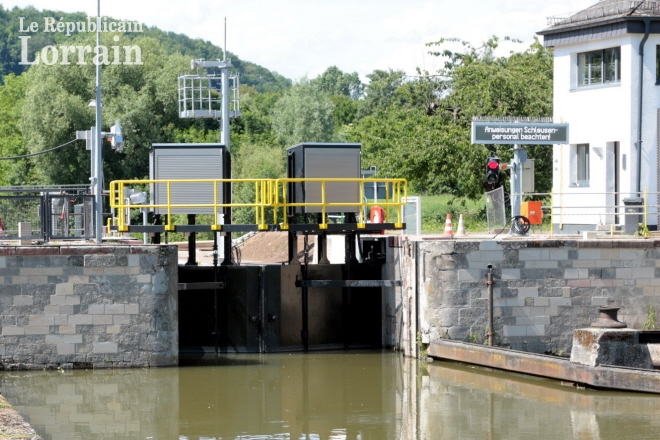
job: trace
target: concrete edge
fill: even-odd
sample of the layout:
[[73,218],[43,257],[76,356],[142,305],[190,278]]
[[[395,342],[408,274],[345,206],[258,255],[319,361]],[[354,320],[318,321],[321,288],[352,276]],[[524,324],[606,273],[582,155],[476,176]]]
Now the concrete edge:
[[609,366],[589,367],[573,364],[567,359],[500,348],[447,340],[432,341],[427,350],[429,357],[489,367],[506,371],[544,377],[552,379],[571,382],[596,388],[653,393],[660,394],[660,372],[653,370],[646,370]]

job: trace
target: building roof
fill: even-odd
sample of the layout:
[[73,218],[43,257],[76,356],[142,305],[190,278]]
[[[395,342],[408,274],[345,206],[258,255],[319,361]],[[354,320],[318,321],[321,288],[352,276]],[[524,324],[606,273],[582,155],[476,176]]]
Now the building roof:
[[[561,16],[548,17],[549,27],[537,33],[544,36],[544,45],[549,46],[601,38],[629,33],[644,33],[644,26],[640,19],[649,17],[656,21],[660,22],[660,0],[602,0],[581,11]],[[660,26],[653,26],[651,33],[658,33]]]

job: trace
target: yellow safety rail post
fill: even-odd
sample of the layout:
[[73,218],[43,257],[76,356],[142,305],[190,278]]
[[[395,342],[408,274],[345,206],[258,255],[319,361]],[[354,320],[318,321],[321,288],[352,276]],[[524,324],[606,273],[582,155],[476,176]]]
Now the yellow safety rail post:
[[279,186],[277,183],[279,180],[275,182],[275,192],[274,215],[274,224],[278,224],[277,217],[277,213],[280,207],[283,207],[283,222],[279,225],[281,230],[288,230],[289,228],[287,218],[286,208],[287,192],[287,185],[286,181],[282,186],[282,195],[283,201],[282,205],[279,201]]
[[265,209],[267,204],[267,200],[270,196],[268,189],[268,181],[254,181],[255,189],[255,221],[257,225],[258,230],[266,230],[269,228],[265,222]]
[[322,179],[321,184],[321,204],[322,222],[323,223],[319,224],[319,229],[327,229],[326,210],[326,196],[325,185],[326,181]]
[[113,206],[117,204],[116,195],[116,186],[114,181],[110,183],[109,188],[110,195],[109,199],[110,203],[110,206]]
[[211,230],[216,231],[222,231],[222,226],[219,221],[218,204],[218,186],[219,182],[215,181],[213,184],[213,204],[214,206],[213,211],[214,211],[213,215],[214,223],[211,227]]
[[387,222],[388,214],[389,216],[390,202],[389,185],[386,181],[385,186],[385,203],[386,209],[384,209],[384,215],[383,222]]
[[166,181],[166,185],[167,189],[166,191],[167,197],[167,225],[165,225],[165,230],[168,231],[175,231],[175,226],[173,223],[173,218],[171,214],[172,205],[171,202],[171,182],[173,181]]
[[117,199],[118,197],[118,206],[122,206],[116,210],[118,215],[117,220],[118,232],[127,232],[130,225],[126,225],[123,213],[125,197],[124,183],[119,181]]
[[360,208],[358,219],[357,228],[362,229],[366,227],[366,219],[365,208],[367,207],[363,200],[365,200],[364,193],[364,182],[360,182],[359,187],[359,197],[360,203],[359,210]]
[[[407,201],[408,193],[407,180],[399,180],[398,183],[399,192],[398,196],[400,201],[405,200]],[[403,202],[397,211],[397,221],[394,226],[398,228],[403,228],[403,218],[402,220],[403,212]],[[402,199],[400,193],[401,189],[401,185],[403,185],[404,194]]]

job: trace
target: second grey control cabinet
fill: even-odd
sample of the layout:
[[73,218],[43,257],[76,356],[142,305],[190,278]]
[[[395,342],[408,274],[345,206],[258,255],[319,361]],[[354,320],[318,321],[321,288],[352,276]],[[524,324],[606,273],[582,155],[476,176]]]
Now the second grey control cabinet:
[[[303,143],[287,148],[287,178],[348,178],[359,179],[361,175],[361,144],[343,143]],[[295,182],[289,184],[287,190],[287,201],[291,203],[322,203],[321,182]],[[360,197],[359,182],[327,182],[326,187],[326,203],[360,203]],[[289,215],[304,213],[318,213],[322,211],[320,206],[302,206],[289,209]],[[325,212],[359,212],[359,206],[344,205],[328,208]]]

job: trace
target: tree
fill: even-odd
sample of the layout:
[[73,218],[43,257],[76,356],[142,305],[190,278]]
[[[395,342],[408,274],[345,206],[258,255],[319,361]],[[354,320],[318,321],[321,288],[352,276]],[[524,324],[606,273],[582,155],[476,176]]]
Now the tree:
[[312,84],[304,77],[283,95],[275,104],[272,118],[273,130],[282,146],[289,146],[304,142],[328,142],[332,140],[334,134],[333,113],[334,107],[328,95]]
[[346,136],[349,141],[363,143],[363,163],[377,166],[379,176],[405,178],[409,181],[410,192],[426,194],[449,194],[477,198],[481,193],[481,150],[470,145],[470,133],[446,119],[428,116],[423,109],[393,108],[364,118],[347,129]]
[[[172,124],[184,127],[189,123],[179,120],[177,112],[177,74],[186,71],[189,60],[181,55],[166,55],[157,41],[147,37],[141,37],[132,41],[142,50],[142,65],[112,65],[102,67],[103,130],[107,132],[116,119],[120,119],[124,128],[125,144],[123,152],[112,152],[108,144],[104,145],[104,174],[106,183],[116,179],[144,178],[148,176],[148,155],[152,142],[169,142],[167,127]],[[54,65],[36,64],[26,73],[26,91],[21,128],[29,151],[35,153],[63,144],[74,139],[76,130],[88,130],[95,123],[93,110],[88,105],[95,97],[95,67],[89,54],[86,64]],[[33,158],[40,183],[81,184],[89,181],[90,157],[82,141],[53,152]],[[102,43],[109,47],[113,35],[104,34]],[[79,44],[92,43],[84,40]]]
[[[20,126],[22,114],[21,110],[25,94],[25,77],[11,74],[4,78],[3,85],[0,85],[0,157],[13,157],[27,154],[27,150]],[[33,170],[30,160],[24,159],[0,160],[0,185],[19,185],[30,181]]]
[[371,81],[365,88],[365,97],[361,105],[359,112],[359,116],[361,117],[373,114],[378,110],[385,110],[393,104],[393,97],[395,93],[401,86],[404,82],[405,74],[403,71],[389,69],[388,71],[376,70],[366,77]]
[[[499,58],[492,55],[499,39],[494,38],[477,48],[463,41],[464,52],[439,51],[432,53],[446,58],[445,69],[435,74],[404,78],[401,72],[377,71],[370,75],[371,82],[366,88],[365,104],[361,110],[366,116],[344,130],[347,140],[363,143],[364,160],[378,167],[380,176],[407,178],[414,192],[437,194],[442,193],[475,198],[483,193],[483,166],[488,155],[488,148],[470,143],[470,129],[472,116],[549,116],[552,112],[552,53],[536,42],[523,52]],[[536,159],[537,191],[550,190],[551,176],[551,148],[529,146],[530,156]],[[512,156],[507,145],[496,149],[499,156],[507,160]],[[436,44],[442,46],[448,40],[442,40]]]
[[282,92],[267,92],[261,93],[257,92],[255,88],[248,86],[241,86],[241,116],[233,120],[230,127],[232,135],[231,139],[232,143],[232,152],[238,152],[242,149],[243,145],[264,145],[271,146],[277,144],[277,139],[273,131],[272,122],[272,113],[276,102],[282,96]]
[[[285,170],[286,158],[284,150],[278,146],[257,145],[243,145],[240,153],[234,156],[233,166],[234,178],[239,179],[277,179],[285,176]],[[255,187],[253,183],[234,183],[233,202],[251,204],[255,202]],[[233,222],[240,224],[251,224],[255,222],[255,209],[250,207],[233,209]],[[273,210],[268,208],[266,215],[267,222],[272,222],[273,216]]]
[[316,78],[310,81],[322,91],[330,95],[343,95],[355,100],[359,99],[363,95],[364,87],[357,72],[349,74],[343,72],[335,66],[331,66],[323,73]]
[[343,72],[335,66],[331,66],[323,73],[310,82],[324,93],[328,94],[331,101],[334,106],[333,117],[335,130],[339,130],[344,125],[354,122],[358,114],[359,100],[363,95],[364,91],[364,86],[361,81],[357,72],[349,74]]
[[[459,112],[457,122],[469,131],[471,119],[475,116],[552,116],[553,58],[552,50],[544,47],[537,39],[523,52],[513,52],[509,56],[495,57],[492,52],[498,47],[499,38],[493,37],[477,49],[469,43],[463,42],[466,52],[458,53],[447,51],[431,53],[447,57],[446,69],[443,73],[449,80],[449,92],[443,102],[443,108]],[[529,157],[535,159],[536,190],[541,193],[550,191],[552,183],[552,149],[547,146],[532,146],[525,146],[529,153]],[[491,146],[503,160],[509,160],[512,155],[509,145]],[[437,45],[445,44],[442,39]]]

